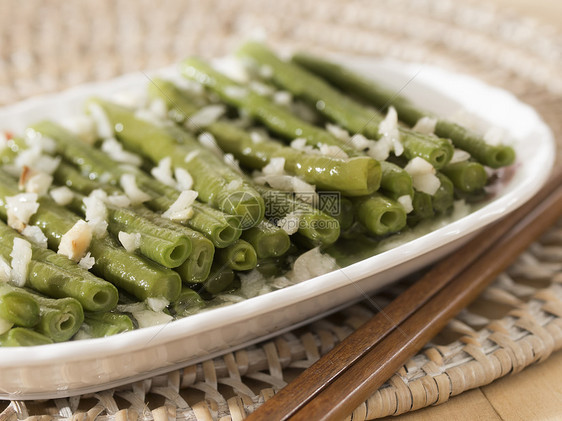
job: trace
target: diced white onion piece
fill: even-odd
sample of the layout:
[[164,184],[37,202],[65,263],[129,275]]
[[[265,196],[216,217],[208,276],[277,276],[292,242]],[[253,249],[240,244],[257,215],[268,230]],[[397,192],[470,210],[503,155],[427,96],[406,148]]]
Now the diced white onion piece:
[[272,100],[273,98],[273,102],[279,105],[288,106],[292,103],[293,99],[292,95],[290,92],[286,91],[276,91],[273,95]]
[[259,67],[258,72],[259,76],[266,79],[270,79],[273,75],[273,69],[271,66],[264,64]]
[[139,248],[141,243],[141,233],[128,233],[121,230],[118,234],[119,243],[120,242],[127,252],[133,252]]
[[216,140],[212,134],[207,132],[203,132],[198,136],[198,140],[201,144],[203,146],[208,149],[220,158],[222,158],[223,154],[223,152],[217,144]]
[[406,195],[398,197],[397,201],[401,204],[407,214],[413,211],[413,208],[412,199],[410,195]]
[[49,193],[51,197],[58,205],[62,206],[66,206],[72,201],[74,197],[74,193],[68,187],[64,186],[60,186],[52,189]]
[[8,262],[1,256],[0,257],[0,283],[3,282],[9,282],[11,278],[11,268]]
[[263,135],[259,132],[255,130],[252,130],[250,133],[250,137],[253,143],[260,143],[264,141],[264,139]]
[[7,221],[9,226],[20,232],[23,230],[28,223],[31,216],[36,213],[39,207],[37,200],[38,197],[36,193],[21,193],[14,196],[10,196],[6,197]]
[[123,174],[120,179],[120,184],[124,191],[126,195],[129,199],[132,205],[137,205],[152,199],[150,195],[144,192],[138,187],[136,183],[136,179],[135,175],[131,174]]
[[49,154],[52,154],[56,152],[56,142],[52,138],[45,136],[31,128],[27,128],[24,132],[24,139],[26,143],[29,148],[34,148],[38,149],[42,152],[45,152]]
[[454,149],[454,152],[449,164],[455,163],[467,161],[471,157],[470,153],[460,149]]
[[157,117],[161,120],[165,120],[167,118],[168,114],[168,108],[166,103],[163,99],[159,98],[155,98],[150,102],[149,106],[149,110]]
[[321,154],[327,156],[335,158],[343,159],[347,159],[348,155],[338,146],[334,145],[321,144],[319,149]]
[[101,238],[106,235],[108,225],[107,218],[107,209],[104,202],[107,196],[102,190],[95,190],[88,196],[84,197],[83,202],[85,206],[85,219],[92,229],[93,236],[97,238]]
[[131,205],[131,201],[130,200],[126,195],[119,194],[117,195],[113,195],[107,196],[106,201],[109,204],[116,207],[123,208],[129,207]]
[[300,219],[297,214],[291,212],[283,218],[277,221],[277,226],[282,229],[288,234],[291,235],[297,232],[299,228]]
[[28,271],[28,266],[31,260],[32,254],[31,244],[27,241],[18,237],[14,237],[13,246],[10,256],[12,258],[11,265],[12,269],[11,272],[11,280],[15,286],[22,287],[25,285]]
[[37,147],[31,147],[33,148],[26,149],[20,152],[17,156],[14,162],[15,166],[21,170],[26,166],[36,171],[51,174],[55,171],[61,161],[61,157],[54,157],[43,155],[41,149]]
[[303,151],[307,151],[312,148],[311,146],[307,145],[307,140],[304,138],[295,138],[295,139],[291,141],[290,146],[294,149],[300,150]]
[[76,262],[78,262],[86,253],[92,239],[92,228],[83,220],[78,220],[72,228],[63,235],[60,242],[57,253],[63,255]]
[[388,110],[387,114],[383,121],[379,125],[378,131],[381,136],[378,140],[378,142],[385,141],[389,144],[391,148],[394,152],[396,156],[400,156],[403,152],[403,147],[400,141],[400,134],[398,128],[398,118],[397,113],[394,107],[390,106]]
[[371,157],[377,160],[382,161],[386,160],[390,156],[391,146],[389,142],[382,138],[377,141],[370,142],[369,148],[367,150],[367,154]]
[[109,120],[105,112],[101,106],[97,104],[93,103],[88,103],[88,110],[93,120],[94,120],[97,131],[98,137],[104,139],[108,138],[113,137],[114,133],[114,129]]
[[268,164],[262,168],[261,172],[265,175],[278,175],[285,174],[284,166],[285,164],[285,158],[281,157],[273,157],[275,158],[271,158]]
[[360,134],[355,134],[350,138],[350,142],[353,148],[357,150],[362,151],[368,148],[374,144],[377,142],[375,142],[370,140],[365,137],[364,135]]
[[134,114],[137,119],[145,121],[153,125],[158,126],[166,126],[166,120],[162,118],[162,117],[155,113],[150,109],[145,108],[141,108],[136,110]]
[[316,247],[302,254],[295,260],[292,271],[288,275],[291,280],[295,282],[300,282],[328,273],[339,268],[334,258],[326,254],[321,253],[318,247]]
[[135,166],[139,166],[143,163],[141,157],[135,154],[128,151],[124,150],[122,144],[112,137],[109,137],[104,140],[101,146],[101,149],[110,156],[112,160],[121,163],[129,164]]
[[239,190],[242,186],[243,184],[242,180],[232,180],[227,184],[226,189],[228,191],[235,191]]
[[243,173],[240,167],[239,162],[234,156],[233,154],[229,153],[225,154],[224,155],[223,160],[227,166],[228,166],[234,170],[239,173]]
[[65,119],[60,122],[61,125],[79,138],[83,142],[90,145],[93,145],[97,139],[96,126],[94,120],[88,115],[79,114],[66,119]]
[[435,174],[435,168],[427,161],[420,157],[416,157],[409,161],[405,168],[404,168],[412,178],[414,188],[430,195],[434,195],[440,186],[440,180]]
[[33,175],[29,178],[25,184],[25,191],[29,193],[35,193],[41,196],[45,195],[48,191],[53,181],[53,177],[51,175],[39,172]]
[[180,167],[175,167],[174,172],[175,178],[177,182],[177,189],[181,191],[188,190],[192,189],[193,185],[193,179],[189,172],[185,169]]
[[152,297],[146,299],[146,303],[149,309],[156,312],[160,312],[166,308],[170,303],[167,299],[163,298],[152,298]]
[[190,219],[193,214],[192,206],[196,199],[198,195],[197,191],[190,190],[186,190],[181,192],[177,200],[171,205],[169,209],[165,211],[162,215],[164,217],[177,222],[182,222]]
[[21,234],[37,246],[43,248],[47,248],[48,244],[47,238],[40,228],[37,226],[28,225],[22,230]]
[[248,92],[245,88],[238,86],[232,85],[224,88],[224,92],[226,96],[231,97],[237,99],[241,99],[247,96]]
[[505,137],[505,133],[504,129],[497,127],[490,127],[485,133],[483,137],[484,141],[488,144],[492,146],[498,146],[503,144],[503,141]]
[[437,118],[434,118],[425,116],[421,118],[420,118],[413,127],[412,130],[424,134],[432,134],[434,133],[437,122]]
[[171,187],[176,187],[176,182],[173,177],[172,172],[171,161],[171,157],[168,156],[159,161],[158,165],[152,168],[151,173],[157,180]]
[[0,318],[0,334],[2,334],[7,332],[12,328],[13,324],[14,323],[9,322],[6,320],[2,318]]
[[[350,140],[350,135],[348,131],[337,125],[329,123],[327,123],[326,126],[327,131],[331,133],[332,135],[338,139],[346,142]],[[364,136],[360,135],[363,139],[367,140]],[[366,148],[367,144],[363,148],[359,148],[357,149],[362,149]]]
[[188,163],[200,154],[200,152],[199,150],[195,150],[190,152],[185,156],[184,162]]
[[199,130],[208,126],[214,123],[224,114],[226,110],[223,105],[209,105],[202,108],[188,118],[186,123],[189,128],[195,130]]
[[262,294],[271,290],[266,283],[268,281],[258,269],[254,269],[249,272],[245,273],[241,272],[238,274],[241,283],[240,288],[240,294],[246,298],[251,298]]
[[247,83],[250,79],[247,71],[242,61],[233,56],[226,56],[221,58],[213,60],[212,63],[213,68],[223,73],[232,79],[238,82],[243,83]]
[[79,266],[86,270],[90,270],[94,265],[95,263],[95,259],[91,254],[89,251],[84,257],[82,257],[78,263]]
[[251,90],[261,96],[269,97],[273,95],[276,91],[271,87],[263,83],[256,81],[251,81],[248,86],[249,86]]
[[160,325],[168,323],[173,320],[173,317],[163,312],[155,312],[147,309],[131,313],[137,321],[140,328],[150,327],[151,326]]
[[141,89],[130,89],[126,90],[121,90],[115,93],[111,96],[111,100],[115,103],[127,108],[134,109],[142,107],[146,104],[147,100],[147,96],[145,90]]

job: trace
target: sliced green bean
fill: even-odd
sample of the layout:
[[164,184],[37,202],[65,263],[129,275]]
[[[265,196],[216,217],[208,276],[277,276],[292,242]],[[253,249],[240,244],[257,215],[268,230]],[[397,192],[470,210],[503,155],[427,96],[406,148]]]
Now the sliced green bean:
[[258,258],[261,259],[284,255],[288,250],[290,246],[290,239],[288,234],[282,229],[265,220],[256,226],[244,231],[242,239],[250,243],[255,250]]
[[487,184],[488,178],[485,168],[480,163],[472,161],[463,161],[447,165],[442,171],[453,183],[455,188],[465,193],[472,193],[482,189]]
[[[350,92],[364,99],[377,107],[383,107],[394,106],[401,120],[412,126],[422,117],[436,118],[431,113],[418,107],[403,96],[380,85],[368,78],[362,76],[344,67],[308,54],[301,54],[293,55],[293,61],[324,78],[346,92]],[[486,143],[479,134],[450,121],[438,117],[435,129],[436,136],[451,139],[455,146],[468,152],[476,159],[483,164],[495,168],[510,165],[515,161],[514,149],[506,145],[493,146]]]
[[415,190],[412,202],[413,211],[409,213],[407,217],[407,221],[408,225],[412,226],[417,224],[422,220],[434,217],[434,210],[432,200],[432,196],[426,193]]
[[403,207],[395,201],[377,193],[370,196],[355,199],[353,202],[355,208],[357,220],[363,224],[372,235],[381,236],[397,232],[406,226],[406,214]]
[[241,271],[253,269],[257,264],[257,255],[255,250],[249,242],[240,239],[231,245],[223,249],[217,249],[215,260],[217,264],[225,265],[236,271]]
[[31,329],[19,327],[15,327],[0,336],[0,347],[36,346],[54,343],[53,340],[46,336]]
[[436,175],[440,181],[440,185],[437,191],[432,197],[432,205],[435,212],[439,214],[445,213],[451,209],[454,203],[454,186],[451,180],[441,172],[437,172]]
[[39,303],[31,297],[20,288],[9,285],[10,284],[0,283],[0,318],[17,326],[24,327],[32,327],[38,324],[40,319],[40,312]]
[[[369,109],[331,86],[322,79],[293,63],[284,61],[279,58],[263,44],[255,42],[250,42],[243,45],[238,51],[238,55],[261,66],[267,66],[271,71],[272,81],[313,106],[322,114],[329,119],[345,128],[353,133],[360,133],[371,139],[378,139],[382,136],[379,129],[380,123],[384,120],[384,116],[374,109]],[[417,156],[424,158],[436,168],[440,168],[448,163],[452,156],[454,151],[448,140],[435,138],[405,129],[398,128],[405,155],[409,160]]]
[[[184,317],[193,314],[204,307],[205,307],[205,302],[198,293],[194,290],[188,287],[183,287],[179,298],[172,304],[172,308],[175,314],[179,317]],[[232,275],[235,274],[231,271]],[[231,282],[234,277],[232,276]]]
[[261,198],[257,192],[249,186],[244,178],[234,170],[227,166],[215,155],[199,143],[186,132],[174,126],[157,126],[141,119],[136,118],[133,112],[123,107],[98,99],[91,99],[92,102],[102,107],[112,124],[120,129],[115,133],[126,147],[150,159],[155,165],[165,158],[171,158],[173,166],[186,169],[193,178],[194,188],[199,194],[199,199],[226,213],[239,216],[241,221],[241,227],[245,229],[256,225],[263,217],[264,206]]
[[106,313],[86,313],[84,322],[81,328],[87,336],[95,338],[105,337],[133,330],[134,326],[130,317],[125,314],[110,312]]

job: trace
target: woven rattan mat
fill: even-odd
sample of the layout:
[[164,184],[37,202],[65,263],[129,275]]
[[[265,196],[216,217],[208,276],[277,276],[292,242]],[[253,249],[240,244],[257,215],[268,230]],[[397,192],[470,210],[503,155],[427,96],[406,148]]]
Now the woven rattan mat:
[[[169,65],[190,54],[215,55],[231,51],[242,39],[262,33],[278,48],[301,47],[316,51],[337,51],[368,56],[388,56],[410,61],[425,62],[473,75],[507,89],[537,109],[561,141],[562,137],[562,37],[554,29],[542,27],[534,22],[470,2],[460,5],[450,0],[321,1],[301,0],[297,2],[236,0],[212,1],[132,1],[90,0],[78,2],[1,0],[0,4],[0,103],[8,104],[39,93],[52,92],[87,81],[107,79],[126,72]],[[450,397],[524,369],[530,364],[546,359],[555,350],[562,348],[562,223],[529,248],[510,269],[501,275],[482,295],[353,414],[353,419],[372,419],[405,412],[447,401]],[[155,378],[100,393],[50,401],[0,403],[0,420],[33,418],[118,419],[239,420],[374,314],[371,304],[360,303],[334,315],[264,343]],[[373,300],[381,307],[406,286],[407,280],[377,295]]]

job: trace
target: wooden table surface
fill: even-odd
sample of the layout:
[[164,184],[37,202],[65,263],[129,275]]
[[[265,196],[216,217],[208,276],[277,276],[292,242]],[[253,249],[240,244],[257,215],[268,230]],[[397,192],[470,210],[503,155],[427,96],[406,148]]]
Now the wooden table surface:
[[[442,405],[430,407],[395,417],[387,417],[385,421],[491,421],[500,420],[511,421],[515,420],[532,421],[562,420],[562,351],[558,351],[543,363],[534,365],[519,373],[498,380],[489,385],[466,392],[452,398]],[[540,22],[557,27],[562,31],[562,0],[495,0],[491,1],[481,0],[486,4],[495,4],[507,10],[526,15]]]

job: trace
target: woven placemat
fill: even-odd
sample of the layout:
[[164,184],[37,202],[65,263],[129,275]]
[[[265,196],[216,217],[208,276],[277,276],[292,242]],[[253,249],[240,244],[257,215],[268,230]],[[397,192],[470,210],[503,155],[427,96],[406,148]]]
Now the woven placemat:
[[[3,0],[0,5],[0,103],[8,104],[33,95],[59,90],[88,81],[107,79],[123,73],[169,65],[191,54],[210,56],[229,52],[245,38],[262,33],[277,48],[304,48],[318,52],[343,52],[369,56],[382,56],[432,64],[472,75],[508,90],[536,108],[555,133],[559,142],[562,138],[562,36],[552,28],[541,26],[530,20],[472,2],[457,3],[451,0],[315,1],[282,2],[277,0],[155,1],[88,0],[79,2]],[[473,303],[351,415],[353,420],[371,419],[402,413],[446,401],[451,397],[543,360],[562,346],[562,224],[558,224],[534,244]],[[93,394],[49,401],[0,402],[0,421],[16,419],[87,419],[108,420],[135,419],[240,420],[374,314],[372,301],[381,307],[414,280],[414,276],[378,294],[371,302],[356,304],[339,313],[268,341],[200,364],[116,389]]]

